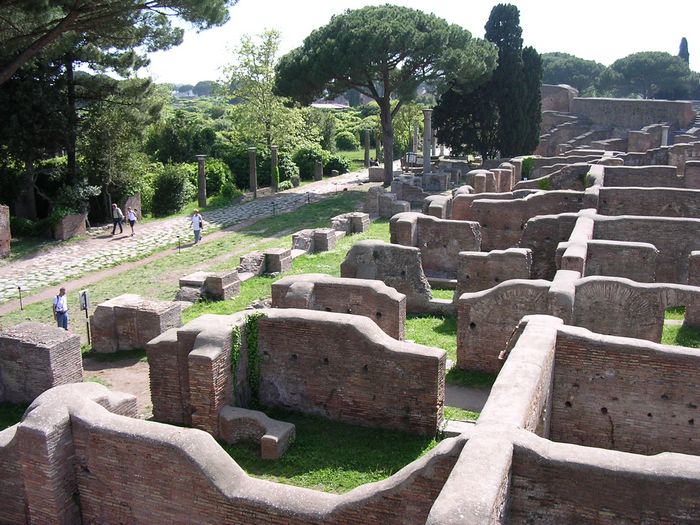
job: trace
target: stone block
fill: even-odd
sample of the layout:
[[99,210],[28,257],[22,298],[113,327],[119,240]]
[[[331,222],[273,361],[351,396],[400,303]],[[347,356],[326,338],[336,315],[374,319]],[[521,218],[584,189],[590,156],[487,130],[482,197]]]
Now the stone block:
[[126,199],[121,208],[125,215],[126,215],[128,208],[131,207],[134,211],[138,220],[142,220],[141,201],[141,193],[136,193]]
[[64,217],[54,228],[53,235],[56,240],[66,240],[78,235],[86,233],[85,220],[86,218],[84,214],[71,214]]
[[351,212],[333,217],[331,220],[331,224],[332,228],[338,231],[341,231],[347,234],[361,233],[367,230],[370,224],[370,219],[369,214],[360,212]]
[[391,216],[399,213],[410,212],[410,202],[401,200],[396,200],[391,203]]
[[365,212],[371,215],[378,215],[379,211],[379,207],[378,200],[381,194],[386,192],[385,188],[381,186],[370,187],[368,191],[364,208]]
[[689,189],[700,189],[700,160],[690,160],[686,161],[684,171],[685,187]]
[[314,181],[318,181],[322,180],[323,176],[323,167],[322,163],[317,161],[314,166]]
[[206,278],[204,286],[206,297],[211,300],[227,300],[237,296],[240,292],[240,279],[236,270],[226,271],[210,273]]
[[261,275],[266,272],[265,263],[265,255],[261,252],[255,251],[240,257],[240,263],[237,269],[239,274],[245,273],[249,273],[253,275]]
[[36,322],[24,322],[0,332],[0,402],[19,403],[29,403],[46,390],[60,385],[82,381],[83,375],[82,358],[80,348],[80,337],[60,328]]
[[9,256],[11,251],[11,237],[10,220],[9,207],[5,205],[0,204],[0,259]]
[[292,258],[290,249],[280,248],[275,248],[271,249],[265,250],[265,273],[271,274],[276,273],[282,273],[291,270]]
[[429,192],[442,192],[448,189],[451,176],[449,173],[427,173],[422,176],[422,190]]
[[125,350],[144,348],[149,341],[169,329],[181,325],[181,308],[176,302],[147,300],[133,294],[124,294],[99,304],[90,318],[90,324],[92,335],[92,347],[95,352],[110,353]]
[[310,229],[306,229],[297,232],[292,235],[292,250],[302,250],[306,252],[312,253],[314,251],[314,247],[313,236],[314,230]]
[[262,459],[279,459],[287,450],[295,437],[295,426],[291,423],[275,420],[270,418],[262,412],[238,407],[226,406],[221,411],[219,417],[219,438],[230,445],[243,441],[259,442],[260,446]]
[[384,182],[384,168],[379,166],[370,166],[368,169],[369,178],[369,182]]
[[335,232],[332,228],[319,228],[314,231],[314,251],[317,252],[329,251],[334,249],[336,245],[337,239]]

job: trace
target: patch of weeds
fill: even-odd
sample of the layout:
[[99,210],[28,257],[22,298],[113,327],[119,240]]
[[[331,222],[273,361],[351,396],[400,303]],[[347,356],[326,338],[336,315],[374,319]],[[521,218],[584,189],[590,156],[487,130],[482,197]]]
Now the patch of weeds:
[[543,177],[539,179],[537,184],[539,189],[547,191],[551,190],[551,181],[549,177],[547,176],[548,177]]
[[477,412],[471,411],[456,407],[444,406],[444,416],[446,420],[463,421],[476,421],[481,413]]
[[281,459],[273,461],[261,460],[259,446],[250,444],[222,445],[231,456],[248,474],[273,481],[335,493],[344,493],[363,484],[379,481],[388,477],[431,450],[439,442],[433,438],[394,431],[361,427],[327,420],[321,417],[274,409],[265,411],[272,418],[293,423],[296,427],[296,438],[294,443]]
[[457,334],[457,329],[456,318],[452,316],[412,315],[408,315],[406,320],[405,331],[405,340],[411,340],[422,345],[440,348],[447,352],[448,359],[456,360]]
[[91,352],[83,353],[83,358],[89,357],[98,362],[114,362],[128,360],[145,362],[147,361],[147,357],[145,349],[135,349],[131,350],[119,351],[111,353]]
[[85,376],[85,381],[87,382],[91,382],[99,384],[104,386],[108,388],[111,388],[111,383],[110,383],[104,379],[98,376]]
[[20,422],[22,417],[28,406],[27,404],[0,403],[0,430],[3,430]]
[[474,371],[469,371],[461,369],[456,366],[453,366],[446,375],[446,382],[450,384],[467,387],[486,389],[491,388],[496,379],[497,375]]
[[685,316],[685,309],[685,306],[666,308],[664,318],[667,320],[684,320]]
[[434,299],[444,299],[452,301],[453,299],[455,290],[449,289],[440,289],[432,288],[432,295]]
[[255,407],[259,405],[259,400],[261,372],[261,360],[258,345],[258,337],[259,335],[258,322],[265,314],[259,313],[253,313],[247,317],[245,327],[245,335],[247,343],[248,361],[248,382],[251,393],[251,404]]
[[664,325],[662,334],[661,343],[669,345],[683,346],[693,348],[700,348],[700,328],[693,327],[685,325]]

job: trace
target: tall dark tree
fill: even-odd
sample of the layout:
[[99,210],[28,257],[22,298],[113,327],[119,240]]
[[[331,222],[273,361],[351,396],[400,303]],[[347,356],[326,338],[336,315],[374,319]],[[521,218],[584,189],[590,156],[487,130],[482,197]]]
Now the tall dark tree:
[[532,47],[529,46],[524,48],[522,54],[523,62],[524,80],[523,84],[524,90],[523,97],[524,107],[523,105],[525,125],[520,154],[531,154],[537,147],[539,142],[541,119],[542,115],[541,106],[541,92],[543,69],[542,60],[538,52]]
[[680,45],[678,56],[685,61],[686,64],[689,65],[689,52],[687,39],[684,36],[681,40]]
[[513,4],[497,4],[492,10],[489,18],[485,26],[485,38],[498,46],[498,65],[493,74],[491,82],[492,91],[499,109],[500,122],[499,135],[499,148],[502,155],[511,156],[523,153],[523,138],[527,131],[523,94],[524,77],[522,51],[522,30],[519,24],[519,9]]
[[[385,5],[365,7],[334,16],[328,24],[312,32],[304,41],[303,45],[282,57],[277,67],[277,93],[307,104],[324,94],[334,96],[352,88],[375,100],[379,106],[384,152],[389,157],[393,151],[393,119],[404,104],[415,98],[418,86],[423,82],[437,82],[452,77],[461,77],[464,83],[478,84],[487,79],[495,64],[496,53],[492,46],[481,40],[472,38],[469,32],[431,14],[399,6]],[[393,177],[391,157],[385,160],[385,183],[390,183]],[[399,102],[392,105],[392,97]]]
[[498,151],[499,113],[497,104],[491,93],[491,82],[470,92],[464,92],[454,88],[448,90],[440,99],[433,112],[433,120],[439,142],[449,147],[454,154],[467,155],[476,151],[485,159],[495,157]]

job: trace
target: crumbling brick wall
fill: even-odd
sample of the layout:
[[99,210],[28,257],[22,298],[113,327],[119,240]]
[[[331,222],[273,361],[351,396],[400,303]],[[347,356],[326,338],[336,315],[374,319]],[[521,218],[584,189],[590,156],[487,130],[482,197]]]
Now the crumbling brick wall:
[[638,188],[634,187],[616,188],[601,187],[599,191],[598,206],[597,210],[600,215],[616,216],[627,215],[655,216],[689,218],[700,218],[700,190],[677,188]]

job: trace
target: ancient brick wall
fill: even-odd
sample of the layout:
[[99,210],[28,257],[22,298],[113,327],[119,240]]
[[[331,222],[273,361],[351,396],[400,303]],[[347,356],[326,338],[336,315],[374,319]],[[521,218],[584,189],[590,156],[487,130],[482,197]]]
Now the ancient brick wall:
[[406,296],[387,286],[379,280],[338,278],[320,274],[309,274],[284,278],[272,284],[272,308],[301,308],[324,311],[361,315],[372,319],[385,333],[398,340],[404,340],[406,311]]
[[420,249],[423,270],[428,276],[436,277],[455,278],[457,270],[457,254],[462,251],[479,251],[481,244],[481,236],[479,224],[469,221],[443,220],[434,217],[416,213],[404,213],[393,216],[390,222],[391,242],[395,244],[406,246],[414,246]]
[[9,257],[11,250],[11,239],[10,218],[9,207],[5,205],[0,204],[0,258]]
[[700,380],[700,355],[692,349],[601,336],[584,330],[567,327],[559,331],[556,349],[550,438],[557,441],[648,455],[656,454],[667,451],[699,455],[700,451],[696,425],[700,395],[696,387]]
[[481,193],[477,194],[473,193],[459,193],[452,199],[452,209],[451,218],[454,220],[474,220],[471,214],[471,210],[473,202],[478,199],[507,200],[515,199],[517,197],[511,192],[506,193]]
[[631,242],[616,241],[590,240],[586,244],[585,276],[605,276],[626,278],[639,282],[655,282],[658,251],[652,244]]
[[22,469],[16,437],[17,426],[15,425],[0,432],[0,472],[3,472],[0,476],[0,523],[15,523],[20,524],[28,522],[26,511],[26,497],[22,477]]
[[577,214],[571,213],[556,215],[541,215],[528,220],[517,247],[530,249],[532,253],[532,269],[531,274],[532,278],[547,279],[552,279],[557,270],[555,256],[559,243],[568,241],[578,219]]
[[571,100],[578,95],[578,91],[573,87],[565,85],[556,85],[542,84],[541,101],[542,111],[552,111],[569,113]]
[[488,252],[462,252],[458,253],[457,284],[455,295],[457,299],[462,293],[479,291],[489,288],[509,279],[529,279],[531,274],[532,254],[530,250],[515,248],[510,248],[506,250],[495,250]]
[[599,125],[637,130],[649,125],[664,122],[669,124],[673,130],[678,129],[687,129],[693,121],[695,114],[691,102],[659,100],[597,98],[590,98],[574,97],[571,102],[571,113],[586,117],[595,124]]
[[686,284],[688,275],[688,257],[691,251],[700,249],[700,219],[653,217],[632,217],[628,216],[612,217],[599,215],[595,217],[594,239],[640,242],[653,244],[659,251],[657,259],[656,276],[656,282],[678,283]]
[[604,187],[599,190],[598,214],[611,216],[624,215],[656,216],[690,218],[700,218],[700,190],[685,189],[677,188],[672,189],[664,188],[612,188]]
[[[684,187],[684,182],[683,178],[679,177],[678,169],[674,166],[664,165],[647,165],[643,166],[604,166],[604,185],[606,188],[619,187],[632,187],[637,188],[641,187],[654,188],[680,188]],[[622,213],[612,213],[617,215]],[[601,214],[605,213],[601,210]]]
[[321,414],[325,417],[354,424],[395,429],[421,434],[435,434],[441,424],[444,389],[445,354],[443,350],[398,341],[389,337],[370,320],[364,317],[296,309],[271,309],[258,321],[259,353],[261,357],[260,400],[263,405],[284,407],[298,411]]
[[0,332],[0,402],[21,403],[31,402],[43,392],[55,386],[82,381],[83,371],[79,336],[56,327],[36,322],[24,322]]

